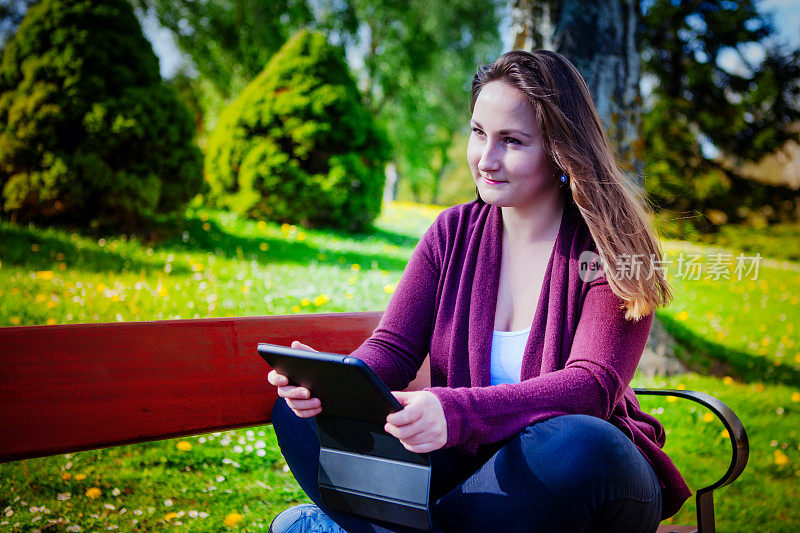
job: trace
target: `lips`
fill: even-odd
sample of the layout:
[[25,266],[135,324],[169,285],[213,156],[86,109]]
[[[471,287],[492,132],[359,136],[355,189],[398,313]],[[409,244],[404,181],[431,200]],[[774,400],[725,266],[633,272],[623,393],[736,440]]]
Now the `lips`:
[[482,177],[485,182],[493,185],[507,183],[507,181],[499,180],[495,180],[490,178],[486,176],[482,176]]

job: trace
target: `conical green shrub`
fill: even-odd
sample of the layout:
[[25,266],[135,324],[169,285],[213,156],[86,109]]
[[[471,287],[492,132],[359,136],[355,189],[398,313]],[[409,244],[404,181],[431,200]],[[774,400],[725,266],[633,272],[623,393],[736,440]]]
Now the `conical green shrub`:
[[315,226],[323,225],[355,230],[369,225],[380,212],[385,164],[389,152],[388,141],[362,103],[360,94],[339,50],[328,43],[324,36],[301,29],[278,51],[265,68],[220,115],[218,125],[208,142],[205,163],[205,173],[213,203],[252,217]]

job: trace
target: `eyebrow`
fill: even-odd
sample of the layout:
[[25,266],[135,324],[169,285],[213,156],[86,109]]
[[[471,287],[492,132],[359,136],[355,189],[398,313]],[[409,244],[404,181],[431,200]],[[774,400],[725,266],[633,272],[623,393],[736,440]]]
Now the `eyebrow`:
[[[512,135],[521,136],[529,138],[533,138],[531,135],[521,130],[513,129],[504,129],[506,130],[501,130],[497,133],[502,136]],[[473,119],[471,119],[469,123],[473,124],[480,129],[484,129],[482,125]]]

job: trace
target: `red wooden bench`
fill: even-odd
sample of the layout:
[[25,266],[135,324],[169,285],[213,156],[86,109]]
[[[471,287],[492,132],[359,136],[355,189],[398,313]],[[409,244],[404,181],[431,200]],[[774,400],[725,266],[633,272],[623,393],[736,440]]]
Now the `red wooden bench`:
[[[254,351],[258,342],[286,345],[298,339],[322,351],[349,353],[371,334],[382,313],[345,313],[334,314],[20,327],[0,328],[0,419],[5,430],[0,432],[0,462],[225,430],[268,423],[276,392],[266,381],[268,367]],[[732,482],[745,468],[748,450],[746,433],[736,415],[714,397],[688,391],[655,391],[638,389],[637,394],[671,394],[702,403],[722,419],[733,441],[732,461],[725,475],[717,483],[698,491],[698,525],[701,533],[714,532],[713,490]],[[697,527],[661,525],[659,533],[698,531]]]

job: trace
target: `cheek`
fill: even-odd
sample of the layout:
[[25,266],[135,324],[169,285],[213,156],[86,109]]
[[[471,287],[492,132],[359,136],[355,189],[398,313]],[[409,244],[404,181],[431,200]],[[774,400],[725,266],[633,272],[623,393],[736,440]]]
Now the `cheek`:
[[472,170],[473,174],[475,173],[481,156],[481,152],[479,147],[476,142],[473,141],[473,137],[471,136],[467,146],[467,160],[471,170]]

